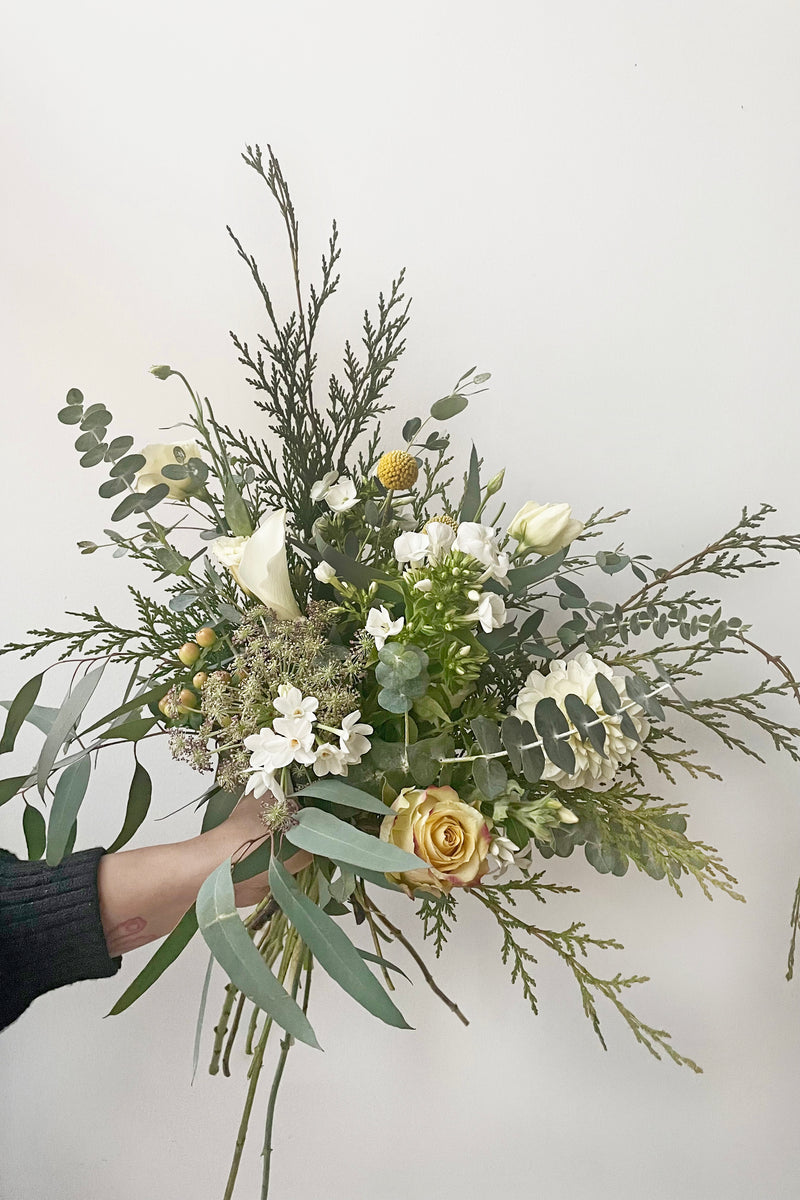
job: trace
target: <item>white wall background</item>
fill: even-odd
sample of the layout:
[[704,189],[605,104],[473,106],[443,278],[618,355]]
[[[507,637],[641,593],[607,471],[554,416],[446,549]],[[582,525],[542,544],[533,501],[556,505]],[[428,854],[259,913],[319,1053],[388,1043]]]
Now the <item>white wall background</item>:
[[[179,365],[236,421],[258,423],[225,333],[232,327],[252,336],[262,321],[256,297],[223,231],[230,221],[259,255],[266,273],[285,279],[286,258],[275,214],[237,154],[246,141],[272,141],[293,186],[309,264],[316,264],[333,214],[342,225],[344,281],[325,333],[328,351],[356,332],[359,311],[404,263],[415,314],[394,397],[406,415],[443,393],[473,361],[494,372],[492,393],[460,419],[459,448],[476,438],[491,467],[509,465],[510,500],[569,498],[578,513],[633,506],[619,537],[667,566],[733,525],[742,503],[779,505],[774,530],[800,527],[796,477],[798,353],[798,8],[786,0],[641,2],[360,3],[102,3],[33,1],[6,10],[0,47],[2,102],[3,435],[0,454],[5,545],[1,613],[4,638],[94,604],[125,617],[128,568],[101,556],[79,559],[74,542],[99,534],[108,514],[54,415],[70,385],[111,406],[119,429],[146,441],[184,415],[181,391],[146,374],[153,361]],[[653,976],[634,1004],[706,1068],[702,1078],[650,1059],[608,1013],[606,1056],[582,1018],[575,987],[557,962],[541,960],[541,1016],[534,1020],[495,957],[496,933],[468,903],[438,974],[473,1020],[465,1031],[420,983],[400,996],[416,1033],[386,1030],[321,981],[314,1018],[327,1053],[293,1052],[279,1105],[275,1200],[525,1197],[699,1200],[797,1197],[798,989],[783,980],[788,915],[800,856],[797,767],[770,754],[765,769],[701,741],[726,783],[682,786],[696,835],[720,848],[748,895],[747,907],[689,892],[683,901],[646,877],[599,878],[577,854],[550,875],[583,889],[547,912],[555,927],[577,916],[627,945],[612,967]],[[244,1092],[240,1060],[235,1079],[190,1078],[194,1021],[205,956],[197,944],[145,1000],[119,1019],[100,1019],[151,951],[130,954],[117,980],[77,986],[41,999],[0,1041],[4,1117],[0,1127],[2,1200],[218,1200]],[[725,591],[731,610],[753,621],[754,637],[799,663],[796,562]],[[80,845],[100,844],[117,832],[129,766],[111,763],[81,816]],[[162,816],[191,797],[198,779],[166,763],[153,811]],[[143,832],[137,842],[176,839],[195,830],[188,813]],[[0,812],[0,843],[20,850],[19,809],[12,803]],[[239,1194],[258,1194],[258,1114]],[[737,688],[764,676],[760,662],[737,661],[725,681]],[[10,695],[30,671],[5,657],[0,694]]]

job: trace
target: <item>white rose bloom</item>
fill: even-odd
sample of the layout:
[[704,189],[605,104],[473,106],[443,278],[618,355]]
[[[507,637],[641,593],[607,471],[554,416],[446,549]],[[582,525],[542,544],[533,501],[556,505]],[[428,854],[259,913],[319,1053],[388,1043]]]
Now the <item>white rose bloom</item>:
[[323,584],[330,584],[336,577],[336,570],[327,561],[321,561],[314,570],[313,573],[316,579]]
[[403,629],[405,622],[402,617],[392,621],[391,616],[384,605],[377,608],[371,608],[368,615],[366,625],[366,630],[374,639],[377,650],[381,650],[388,638],[395,636]]
[[315,482],[312,486],[310,492],[310,499],[315,502],[324,500],[328,491],[336,482],[338,478],[338,472],[334,470],[325,474],[323,478]]
[[422,564],[430,550],[430,541],[427,533],[412,531],[401,533],[395,540],[393,547],[394,556],[399,564],[409,562],[412,566]]
[[255,596],[281,619],[298,619],[301,614],[291,588],[285,546],[285,509],[280,509],[267,514],[256,531],[246,541],[237,570],[237,581],[243,589]]
[[313,766],[314,772],[319,778],[329,774],[342,776],[347,774],[347,761],[345,753],[342,749],[328,742],[318,744]]
[[278,695],[273,701],[273,707],[285,717],[295,717],[304,718],[312,722],[316,720],[316,712],[319,705],[319,700],[312,696],[304,698],[300,689],[289,684],[280,684],[278,691]]
[[356,487],[355,483],[347,477],[340,477],[338,481],[328,488],[323,498],[332,511],[339,513],[346,512],[358,503]]
[[480,624],[483,630],[487,633],[504,625],[506,620],[506,606],[501,597],[491,592],[483,592],[480,597],[476,612],[472,615]]
[[356,765],[370,749],[369,735],[373,733],[373,728],[370,724],[360,722],[361,712],[357,710],[342,719],[342,727],[339,731],[340,739],[340,746],[345,756],[344,763]]
[[[620,730],[621,715],[612,716],[605,713],[594,680],[598,672],[607,677],[619,695],[640,737],[644,740],[650,729],[641,707],[630,704],[626,695],[624,677],[615,674],[607,664],[582,651],[569,661],[553,660],[546,675],[535,669],[528,677],[516,700],[515,714],[533,725],[536,704],[545,697],[553,697],[572,728],[569,738],[565,739],[575,755],[575,773],[568,775],[546,758],[542,779],[565,789],[580,787],[595,791],[612,781],[619,767],[629,762],[638,745],[636,741],[625,736]],[[606,730],[604,750],[607,758],[601,757],[589,742],[581,739],[569,720],[564,701],[568,694],[576,694],[597,714]]]
[[456,538],[456,532],[450,525],[443,522],[432,521],[427,524],[425,531],[429,542],[429,560],[435,562],[452,548]]
[[508,532],[521,546],[543,556],[548,556],[567,546],[584,531],[584,524],[571,516],[571,506],[566,503],[554,503],[538,504],[534,502],[527,502],[515,515],[508,528]]
[[179,480],[165,478],[161,473],[163,466],[176,465],[175,450],[183,451],[185,460],[204,457],[200,448],[194,441],[185,443],[165,444],[148,444],[138,452],[145,457],[145,464],[136,475],[134,485],[137,492],[145,492],[156,485],[165,483],[169,485],[168,497],[183,501],[200,490],[196,479],[192,476]]

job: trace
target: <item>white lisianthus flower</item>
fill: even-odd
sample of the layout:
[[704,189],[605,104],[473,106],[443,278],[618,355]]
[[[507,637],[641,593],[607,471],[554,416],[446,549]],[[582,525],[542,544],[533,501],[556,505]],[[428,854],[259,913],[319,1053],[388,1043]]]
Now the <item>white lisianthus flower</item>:
[[366,624],[366,630],[374,639],[377,650],[381,650],[388,638],[396,636],[403,629],[405,622],[403,617],[392,620],[391,615],[383,605],[379,607],[370,609]]
[[225,568],[231,575],[239,586],[243,587],[238,571],[246,545],[249,539],[242,536],[231,537],[223,536],[216,539],[209,544],[210,553],[217,563]]
[[412,531],[401,533],[395,540],[393,548],[394,556],[399,564],[409,562],[412,566],[422,564],[430,550],[430,541],[427,533]]
[[330,774],[343,776],[347,774],[347,757],[343,750],[329,742],[323,742],[318,744],[313,766],[314,772],[319,778]]
[[456,538],[456,531],[447,523],[436,521],[430,521],[426,526],[425,531],[429,544],[428,556],[431,562],[435,562],[451,550]]
[[352,480],[342,475],[338,481],[329,487],[324,496],[324,500],[333,512],[343,513],[354,507],[358,502],[356,486]]
[[313,573],[316,579],[323,584],[331,584],[336,577],[336,571],[329,562],[322,560],[313,571]]
[[339,732],[341,750],[345,754],[344,763],[356,765],[370,749],[369,735],[373,734],[373,726],[360,722],[361,714],[360,710],[356,710],[342,719],[342,726]]
[[486,633],[503,626],[506,620],[506,606],[501,597],[491,592],[483,592],[480,597],[476,612],[472,615],[472,619],[476,619]]
[[567,546],[584,531],[584,524],[571,516],[571,506],[566,503],[554,503],[538,504],[534,502],[527,502],[515,515],[508,528],[508,533],[524,548],[543,556],[548,556]]
[[[569,661],[553,660],[546,675],[535,669],[528,677],[516,700],[515,715],[533,724],[536,705],[543,697],[553,697],[570,725],[571,731],[567,742],[575,756],[575,771],[570,776],[546,758],[542,779],[565,789],[580,787],[595,791],[612,781],[619,767],[629,762],[639,743],[624,735],[620,729],[621,715],[606,714],[594,678],[599,672],[609,679],[620,697],[640,737],[644,740],[649,731],[649,724],[640,706],[629,703],[626,693],[624,677],[618,675],[605,663],[582,651]],[[572,693],[578,695],[598,716],[606,730],[604,750],[606,757],[602,757],[589,742],[580,738],[566,711],[564,698]],[[569,822],[572,818],[560,816],[560,820]]]
[[169,484],[168,496],[172,499],[184,500],[201,490],[197,480],[191,475],[179,480],[165,478],[161,473],[163,467],[177,464],[175,449],[183,453],[182,462],[191,458],[203,458],[201,448],[193,441],[184,443],[164,444],[148,444],[138,452],[147,460],[135,477],[134,486],[137,492],[145,492],[158,484]]
[[273,707],[285,717],[295,717],[304,718],[312,722],[316,720],[316,714],[319,704],[319,700],[312,696],[304,698],[300,689],[289,684],[280,684],[278,691],[278,695],[273,701]]
[[[267,514],[256,531],[244,542],[234,578],[244,590],[255,596],[280,619],[298,619],[301,614],[291,588],[286,553],[285,509],[279,509]],[[236,549],[229,546],[222,546],[222,553],[229,552],[235,555]],[[218,539],[210,545],[213,552],[218,543],[222,539]],[[223,539],[227,544],[235,539]]]
[[323,501],[330,487],[334,485],[338,478],[338,472],[334,470],[325,474],[322,479],[315,482],[312,486],[310,492],[310,499],[314,502]]

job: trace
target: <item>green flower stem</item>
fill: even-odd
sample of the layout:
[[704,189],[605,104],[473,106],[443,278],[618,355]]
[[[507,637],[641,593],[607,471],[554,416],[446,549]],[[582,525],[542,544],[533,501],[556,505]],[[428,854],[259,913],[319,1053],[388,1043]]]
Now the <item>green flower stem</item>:
[[[494,752],[467,756],[444,758],[436,760],[443,764],[452,764],[509,757],[506,750]],[[629,701],[618,708],[617,713],[622,713],[628,711],[632,708],[638,706],[638,702]],[[522,751],[535,748],[544,748],[543,742],[539,740],[518,748]],[[665,683],[647,694],[649,699],[668,689],[670,685]],[[554,740],[561,740],[570,738],[574,734],[574,729],[570,729],[562,733],[554,735]],[[595,720],[587,723],[587,728],[603,724],[603,718],[599,717]]]
[[[263,1162],[261,1200],[267,1200],[269,1188],[272,1150],[272,1134],[277,1096],[289,1051],[295,1040],[290,1034],[286,1033],[281,1043],[280,1053],[271,1088],[268,1105],[263,1150],[262,1148]],[[292,999],[296,999],[305,955],[304,949],[299,942],[295,951],[297,959],[291,988]],[[306,979],[310,981],[310,966]],[[307,993],[303,1003],[307,1003]]]
[[222,1060],[222,1072],[225,1077],[230,1077],[230,1057],[234,1043],[239,1027],[246,997],[243,993],[240,993],[230,1031],[225,1048]]
[[216,1075],[219,1070],[219,1063],[225,1037],[228,1031],[228,1023],[238,991],[233,983],[228,983],[225,988],[225,997],[219,1020],[214,1030],[215,1037],[211,1059],[209,1066],[209,1074]]
[[[263,1031],[255,1050],[249,1073],[250,1081],[238,1132],[232,1161],[223,1200],[231,1200],[235,1185],[259,1078],[263,1064],[263,1060],[269,1034],[273,1023],[271,1018],[267,1017]],[[290,966],[298,940],[295,932],[290,926],[287,932],[282,961],[278,973],[278,979],[283,983]]]

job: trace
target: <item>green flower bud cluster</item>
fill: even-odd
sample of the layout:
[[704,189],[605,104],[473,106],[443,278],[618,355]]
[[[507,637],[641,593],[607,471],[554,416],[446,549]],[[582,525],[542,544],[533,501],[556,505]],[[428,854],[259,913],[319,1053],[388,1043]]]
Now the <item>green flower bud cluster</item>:
[[450,692],[460,692],[474,682],[488,656],[473,634],[474,622],[471,618],[475,611],[475,592],[479,590],[480,566],[467,556],[456,551],[443,556],[440,560],[425,567],[410,568],[404,575],[406,595],[406,632],[410,638],[417,638],[432,649],[442,668],[442,682]]
[[392,642],[385,645],[379,652],[379,662],[376,668],[376,678],[381,687],[377,701],[386,712],[405,713],[410,710],[415,700],[421,699],[426,693],[430,684],[427,668],[429,663],[428,655],[416,645],[409,643]]

